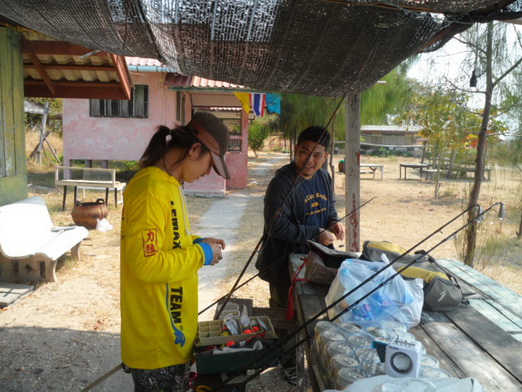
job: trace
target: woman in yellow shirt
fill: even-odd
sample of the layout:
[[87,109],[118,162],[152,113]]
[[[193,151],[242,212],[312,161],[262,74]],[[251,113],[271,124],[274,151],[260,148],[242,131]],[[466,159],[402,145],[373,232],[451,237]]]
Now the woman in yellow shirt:
[[222,121],[209,113],[199,112],[194,115],[189,124],[172,129],[164,126],[158,127],[140,161],[142,168],[129,183],[124,193],[125,204],[122,215],[121,238],[121,332],[122,361],[131,371],[136,391],[162,391],[185,392],[188,388],[188,371],[197,330],[198,304],[198,270],[205,265],[216,265],[221,259],[225,243],[222,239],[202,238],[192,235],[182,188],[184,182],[192,182],[210,173],[212,166],[223,178],[230,178],[224,158],[229,140],[229,133]]

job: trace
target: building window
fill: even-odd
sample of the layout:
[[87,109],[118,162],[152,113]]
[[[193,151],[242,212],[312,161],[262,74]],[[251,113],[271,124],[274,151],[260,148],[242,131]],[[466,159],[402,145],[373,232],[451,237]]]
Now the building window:
[[121,117],[125,118],[129,117],[136,118],[148,118],[148,85],[137,85],[132,88],[132,96],[131,100],[120,100],[98,99],[90,99],[90,117]]
[[227,151],[232,152],[241,152],[242,148],[242,141],[239,137],[239,139],[232,139],[229,141],[229,145]]

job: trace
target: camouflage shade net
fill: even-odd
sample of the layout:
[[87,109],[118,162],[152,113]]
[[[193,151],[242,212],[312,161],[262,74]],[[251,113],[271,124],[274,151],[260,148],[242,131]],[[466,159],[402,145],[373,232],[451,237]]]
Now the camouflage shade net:
[[360,92],[369,87],[407,58],[420,51],[438,48],[454,35],[470,27],[473,23],[491,20],[520,18],[522,11],[522,1],[464,0],[397,0],[393,1],[297,0],[137,0],[0,0],[0,15],[4,21],[39,32],[51,38],[121,55],[154,58],[188,76],[199,76],[246,86],[266,91],[290,92],[331,97]]

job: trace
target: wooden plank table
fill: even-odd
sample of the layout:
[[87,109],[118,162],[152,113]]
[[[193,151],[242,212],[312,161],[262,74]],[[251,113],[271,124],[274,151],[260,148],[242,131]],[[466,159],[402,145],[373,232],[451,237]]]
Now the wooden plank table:
[[[373,174],[373,178],[375,179],[375,175],[377,170],[380,170],[381,176],[381,180],[383,180],[384,169],[384,165],[382,164],[364,163],[360,163],[361,173],[368,173]],[[369,168],[370,170],[368,171],[364,170],[364,168]]]
[[427,169],[431,166],[428,164],[421,164],[423,163],[415,164],[405,164],[401,163],[400,166],[399,178],[402,178],[402,171],[404,168],[404,179],[406,179],[406,171],[408,168],[415,169]]
[[[448,268],[460,278],[461,284],[470,301],[470,305],[462,305],[450,312],[423,312],[420,324],[409,330],[424,346],[429,354],[439,359],[440,367],[450,372],[452,376],[460,378],[475,377],[487,391],[522,391],[522,296],[512,291],[477,271],[455,260],[441,259],[440,263]],[[326,308],[324,299],[329,287],[317,285],[303,281],[297,283],[294,291],[297,316],[299,325],[303,325]],[[302,386],[298,385],[298,391],[312,391],[316,392],[324,390],[321,380],[310,369],[315,369],[310,354],[311,338],[303,348],[308,364],[308,374],[300,374],[298,365],[298,376],[304,376],[303,381],[309,379],[309,384]],[[290,268],[295,271],[302,262],[303,255],[291,255],[290,260]],[[300,335],[313,334],[315,321]],[[326,314],[315,320],[328,319]],[[300,274],[304,277],[304,267]]]

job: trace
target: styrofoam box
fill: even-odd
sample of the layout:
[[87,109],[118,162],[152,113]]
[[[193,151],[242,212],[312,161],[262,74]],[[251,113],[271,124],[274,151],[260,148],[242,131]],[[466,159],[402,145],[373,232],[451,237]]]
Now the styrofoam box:
[[[224,325],[224,320],[213,320],[209,321],[202,321],[198,323],[198,333],[199,341],[197,345],[200,347],[213,345],[218,346],[226,343],[232,341],[236,342],[243,341],[251,337],[256,334],[239,334],[222,336],[221,331]],[[268,328],[263,338],[268,339],[276,339],[277,337],[269,317],[265,316],[257,316],[266,326]],[[250,320],[257,318],[255,317],[250,317]]]

